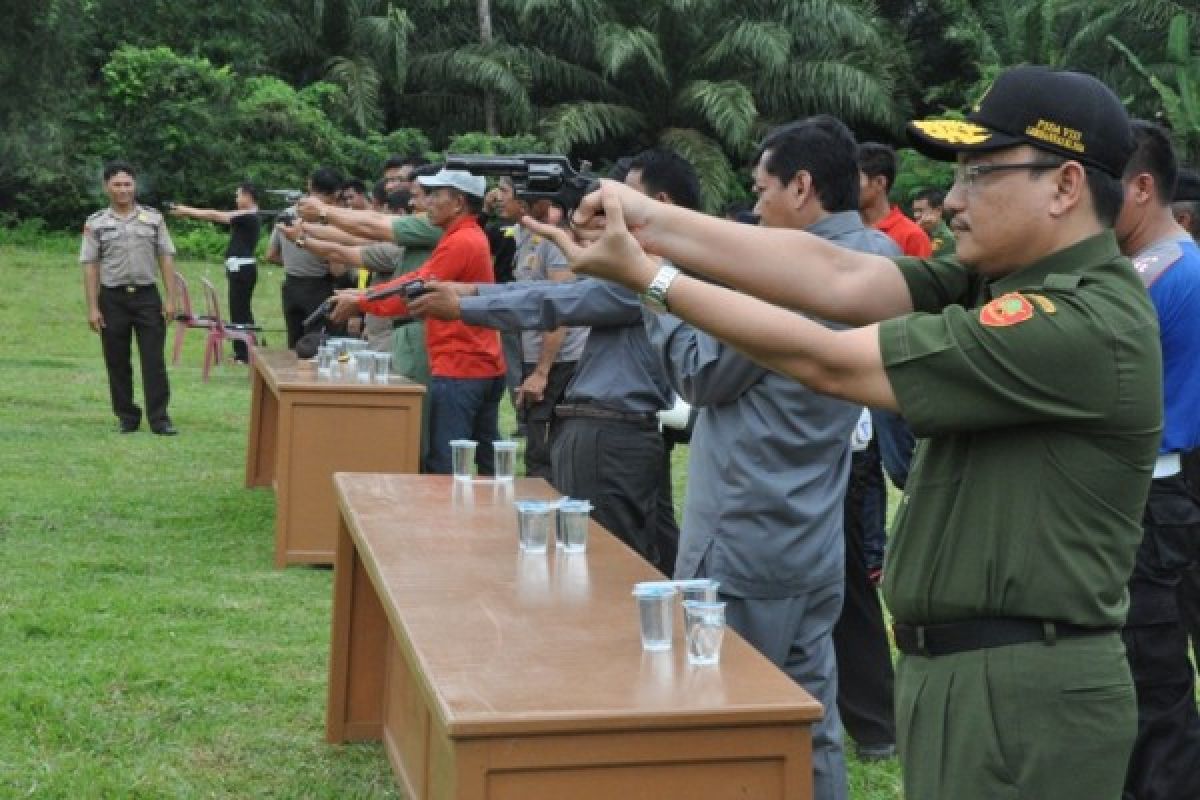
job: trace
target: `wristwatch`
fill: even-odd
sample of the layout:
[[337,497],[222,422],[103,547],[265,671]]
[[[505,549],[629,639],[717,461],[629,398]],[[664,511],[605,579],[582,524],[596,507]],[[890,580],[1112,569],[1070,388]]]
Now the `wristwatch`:
[[294,239],[294,243],[298,248],[304,249],[306,242],[303,234]]
[[667,294],[672,283],[681,273],[677,268],[669,265],[664,265],[659,270],[650,284],[642,294],[642,299],[645,304],[658,310],[668,311]]

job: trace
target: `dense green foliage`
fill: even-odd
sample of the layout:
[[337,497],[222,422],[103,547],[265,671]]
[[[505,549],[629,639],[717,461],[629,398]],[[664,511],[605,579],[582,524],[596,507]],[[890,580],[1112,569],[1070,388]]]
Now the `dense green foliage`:
[[[143,171],[143,198],[225,206],[235,182],[249,178],[271,187],[298,187],[312,167],[325,163],[362,178],[375,177],[386,154],[463,150],[463,133],[484,132],[557,149],[600,164],[659,141],[679,149],[698,165],[710,209],[745,191],[745,162],[766,127],[799,116],[826,111],[845,119],[861,138],[900,142],[906,117],[963,108],[1005,66],[1029,61],[1089,70],[1109,81],[1136,114],[1169,123],[1189,161],[1200,162],[1200,12],[1190,0],[503,0],[253,0],[241,3],[178,4],[162,0],[12,0],[0,36],[0,212],[46,219],[52,227],[72,227],[100,200],[97,176],[104,160],[126,157]],[[915,187],[915,172],[901,182]]]

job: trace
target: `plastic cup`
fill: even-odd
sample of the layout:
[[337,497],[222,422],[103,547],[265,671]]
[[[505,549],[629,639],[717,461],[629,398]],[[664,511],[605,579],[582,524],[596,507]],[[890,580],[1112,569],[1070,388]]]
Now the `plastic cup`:
[[697,579],[693,580],[673,581],[681,595],[684,602],[692,601],[713,603],[718,601],[718,595],[719,581],[708,579]]
[[374,355],[374,379],[376,383],[385,384],[389,383],[390,371],[390,363],[392,358],[392,354],[388,352],[381,352],[377,351]]
[[725,602],[684,601],[684,610],[687,644],[687,656],[689,664],[703,666],[718,664],[725,626]]
[[582,500],[573,500],[567,499],[560,503],[558,521],[556,543],[561,546],[564,552],[570,554],[586,552],[587,546],[589,516],[592,506],[589,502]]
[[330,345],[319,345],[317,352],[317,373],[319,377],[332,377],[334,361],[336,356],[334,347]]
[[450,441],[453,475],[456,480],[471,481],[474,464],[477,442],[473,440],[459,439]]
[[498,440],[493,442],[494,460],[494,478],[498,481],[512,481],[515,476],[515,470],[517,442],[510,440]]
[[358,383],[371,383],[373,379],[375,364],[375,352],[364,350],[359,350],[353,354],[356,378]]
[[671,649],[673,634],[673,602],[676,591],[668,584],[658,582],[647,584],[636,584],[633,591],[638,605],[642,645],[644,651],[665,651]]
[[555,504],[538,501],[517,501],[515,505],[518,519],[518,543],[521,551],[527,553],[547,553],[550,532],[555,522]]

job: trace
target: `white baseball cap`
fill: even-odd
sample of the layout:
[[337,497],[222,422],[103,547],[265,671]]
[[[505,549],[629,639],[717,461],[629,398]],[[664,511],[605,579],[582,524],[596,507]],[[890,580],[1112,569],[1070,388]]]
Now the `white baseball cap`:
[[455,170],[441,169],[438,173],[432,176],[422,176],[417,179],[421,186],[428,188],[449,187],[481,199],[485,196],[487,186],[486,179],[482,176],[477,176],[462,170]]

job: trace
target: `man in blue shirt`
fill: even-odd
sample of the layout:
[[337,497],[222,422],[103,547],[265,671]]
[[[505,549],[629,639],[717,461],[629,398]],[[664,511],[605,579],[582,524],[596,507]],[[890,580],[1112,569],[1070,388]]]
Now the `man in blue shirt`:
[[1133,128],[1137,147],[1124,173],[1125,202],[1115,228],[1122,249],[1130,258],[1149,293],[1158,317],[1163,360],[1164,431],[1143,520],[1144,533],[1129,585],[1130,607],[1123,636],[1137,692],[1138,728],[1125,785],[1125,798],[1156,800],[1200,797],[1200,717],[1196,708],[1194,674],[1187,655],[1187,636],[1180,617],[1176,591],[1183,571],[1196,562],[1200,547],[1200,504],[1191,492],[1181,470],[1181,454],[1200,446],[1200,371],[1195,367],[1200,361],[1200,251],[1188,233],[1175,221],[1170,204],[1178,170],[1168,134],[1153,123],[1134,121]]

